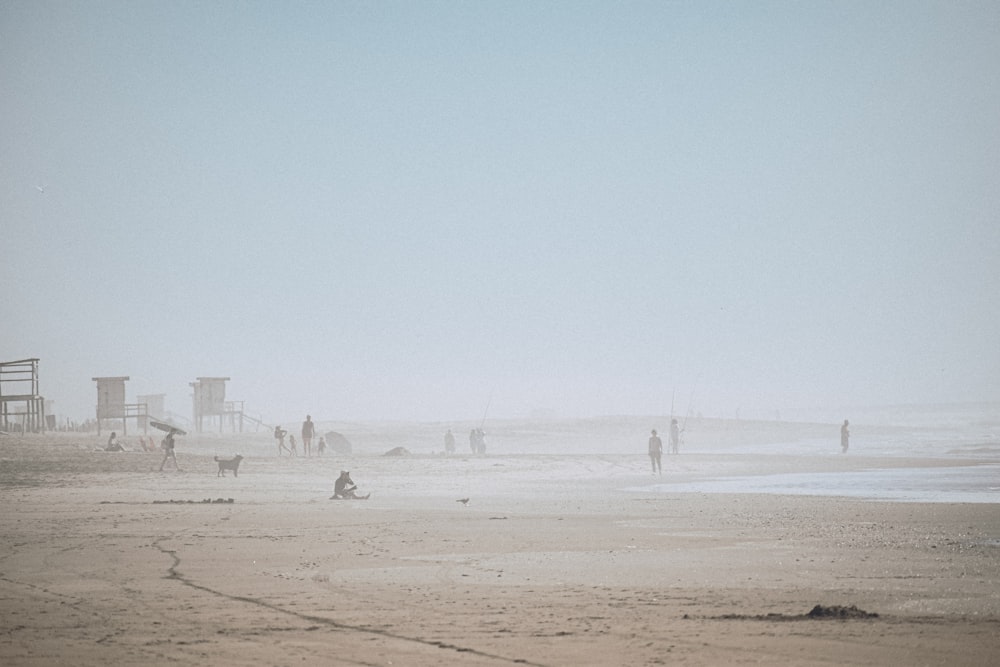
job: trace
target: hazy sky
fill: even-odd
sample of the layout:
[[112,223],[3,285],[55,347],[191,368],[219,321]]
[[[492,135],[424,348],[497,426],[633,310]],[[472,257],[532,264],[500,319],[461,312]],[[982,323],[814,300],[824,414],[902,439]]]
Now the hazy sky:
[[994,2],[298,2],[0,2],[0,360],[40,357],[42,390],[60,416],[91,417],[97,399],[93,376],[130,375],[126,394],[167,393],[167,408],[190,414],[189,383],[199,376],[230,376],[228,395],[267,419],[477,419],[484,413],[513,417],[544,409],[560,415],[644,414],[693,409],[709,414],[749,416],[802,407],[1000,399],[1000,3]]

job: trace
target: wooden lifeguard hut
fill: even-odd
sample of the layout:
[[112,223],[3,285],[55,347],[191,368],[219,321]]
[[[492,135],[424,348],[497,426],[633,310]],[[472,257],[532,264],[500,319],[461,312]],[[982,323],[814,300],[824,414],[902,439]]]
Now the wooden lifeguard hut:
[[165,398],[166,394],[151,394],[149,395],[138,395],[136,399],[138,403],[146,405],[146,416],[139,418],[139,425],[146,430],[148,423],[148,417],[162,418],[167,417],[165,410]]
[[243,432],[244,401],[225,401],[226,383],[232,378],[226,377],[198,377],[196,382],[189,384],[193,389],[193,412],[196,431],[200,433],[203,429],[203,422],[206,417],[210,420],[214,417],[219,417],[219,428],[221,434],[227,417],[233,431]]
[[114,377],[93,377],[93,381],[97,382],[98,400],[96,411],[97,415],[98,435],[101,435],[102,421],[120,418],[122,422],[123,435],[127,435],[127,419],[136,419],[138,425],[142,426],[144,434],[148,432],[148,412],[146,403],[141,402],[129,404],[125,402],[125,382],[129,380],[130,376],[118,376]]
[[40,394],[39,388],[38,357],[8,362],[0,362],[0,430],[9,430],[15,426],[23,432],[42,432],[46,429],[45,410],[45,400]]

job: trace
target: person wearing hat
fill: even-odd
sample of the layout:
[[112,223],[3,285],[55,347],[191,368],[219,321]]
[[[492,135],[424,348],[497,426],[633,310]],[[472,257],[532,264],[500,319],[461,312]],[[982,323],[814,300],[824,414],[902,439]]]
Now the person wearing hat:
[[656,429],[653,429],[648,442],[648,452],[652,463],[653,475],[658,473],[662,475],[661,458],[663,446],[662,442],[657,433]]

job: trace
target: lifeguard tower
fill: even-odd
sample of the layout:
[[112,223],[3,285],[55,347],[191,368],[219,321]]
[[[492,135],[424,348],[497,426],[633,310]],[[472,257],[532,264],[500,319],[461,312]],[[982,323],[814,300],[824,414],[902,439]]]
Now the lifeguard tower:
[[91,379],[97,383],[98,397],[97,412],[98,435],[101,434],[103,420],[120,419],[122,422],[123,435],[127,435],[127,419],[137,419],[137,424],[142,426],[144,434],[148,432],[148,412],[146,403],[125,404],[125,382],[129,380],[130,376],[118,376],[116,377],[95,377]]
[[38,357],[8,362],[0,362],[0,430],[9,430],[15,426],[23,432],[40,432],[46,429],[45,410],[45,400],[39,393]]
[[153,394],[149,395],[140,395],[136,397],[137,403],[146,405],[146,414],[139,419],[139,425],[145,430],[148,425],[148,417],[161,418],[167,417],[165,410],[165,398],[166,394]]
[[196,431],[200,433],[203,429],[203,422],[206,417],[210,420],[217,416],[219,420],[219,428],[221,434],[227,417],[233,432],[243,432],[244,401],[225,401],[226,387],[225,383],[232,378],[226,377],[198,377],[196,382],[189,384],[193,389],[193,412]]

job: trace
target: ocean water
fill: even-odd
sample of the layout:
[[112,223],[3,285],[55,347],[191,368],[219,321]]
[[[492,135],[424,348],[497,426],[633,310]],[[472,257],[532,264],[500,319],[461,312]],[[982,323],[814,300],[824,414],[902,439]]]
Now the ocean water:
[[829,473],[787,473],[753,476],[724,477],[691,483],[659,484],[629,489],[635,491],[671,493],[756,493],[790,495],[836,496],[900,502],[979,503],[1000,503],[1000,464],[919,468],[895,468]]
[[[966,404],[962,405],[886,408],[861,411],[851,421],[851,440],[847,457],[898,458],[921,458],[921,467],[875,467],[865,470],[816,473],[782,473],[748,476],[718,477],[690,483],[667,483],[644,486],[640,490],[668,493],[760,493],[790,495],[838,496],[902,502],[1000,503],[1000,407],[996,404]],[[776,430],[776,440],[760,440],[748,445],[736,437],[715,445],[706,443],[701,450],[716,454],[753,452],[757,453],[838,458],[845,455],[840,453],[839,434],[831,423],[829,436],[817,438],[814,433],[803,431],[802,437],[783,438],[787,429]],[[694,455],[699,448],[692,446],[686,450]]]

